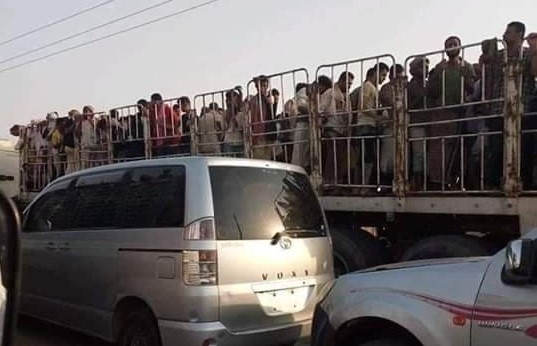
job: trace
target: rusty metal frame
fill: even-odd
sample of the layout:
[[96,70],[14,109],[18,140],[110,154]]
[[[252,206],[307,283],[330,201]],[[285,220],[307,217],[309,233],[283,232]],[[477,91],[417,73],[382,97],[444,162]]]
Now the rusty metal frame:
[[[518,196],[522,190],[522,184],[520,175],[521,169],[520,159],[521,145],[521,133],[522,127],[521,125],[523,113],[522,94],[522,70],[521,59],[508,59],[504,68],[504,141],[503,189],[506,196],[512,198]],[[522,57],[522,50],[519,55]]]

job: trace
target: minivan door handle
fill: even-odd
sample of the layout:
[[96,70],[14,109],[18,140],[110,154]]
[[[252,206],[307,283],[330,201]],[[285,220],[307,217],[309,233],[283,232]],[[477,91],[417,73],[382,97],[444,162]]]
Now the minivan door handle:
[[70,249],[70,244],[67,242],[65,242],[59,246],[58,247],[59,250],[62,251],[69,251]]
[[47,242],[46,248],[45,246],[46,250],[50,251],[54,251],[58,250],[58,249],[54,242],[49,242],[48,244]]

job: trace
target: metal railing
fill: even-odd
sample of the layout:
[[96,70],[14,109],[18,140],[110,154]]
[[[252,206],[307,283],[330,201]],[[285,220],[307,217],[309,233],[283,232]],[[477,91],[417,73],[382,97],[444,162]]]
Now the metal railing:
[[[310,81],[308,71],[302,68],[255,78],[247,83],[245,98],[239,87],[195,95],[192,111],[190,105],[184,110],[178,98],[116,108],[105,114],[96,114],[85,130],[93,139],[82,144],[70,153],[55,151],[49,144],[36,147],[35,133],[42,131],[44,124],[34,124],[26,128],[21,160],[21,188],[25,191],[38,191],[58,175],[74,170],[121,161],[174,156],[202,155],[259,158],[301,165],[309,171],[312,179],[321,192],[352,195],[391,193],[400,197],[410,194],[501,194],[512,197],[524,192],[537,192],[536,148],[537,128],[537,94],[534,88],[532,97],[524,94],[529,78],[521,67],[525,54],[509,58],[504,41],[490,40],[411,56],[404,60],[404,74],[387,76],[386,68],[396,66],[396,58],[388,54],[318,66],[314,82]],[[466,56],[481,54],[478,75],[471,72],[474,67],[464,61]],[[429,74],[429,62],[437,62]],[[357,88],[351,88],[351,74]],[[504,49],[496,49],[499,43]]]
[[[411,56],[405,60],[405,70],[413,77],[405,89],[405,106],[408,116],[408,142],[406,175],[410,192],[496,192],[501,190],[500,181],[501,169],[494,157],[488,157],[487,153],[497,152],[502,139],[502,114],[495,114],[490,111],[503,101],[503,97],[494,97],[489,86],[497,74],[486,72],[491,70],[488,65],[478,66],[481,70],[478,76],[474,72],[474,67],[464,59],[472,49],[482,48],[482,42]],[[429,73],[429,61],[439,57],[439,61]],[[507,56],[502,55],[504,64]]]
[[234,88],[209,92],[197,95],[194,98],[195,111],[194,132],[195,142],[194,140],[195,154],[202,156],[213,156],[242,157],[246,157],[245,141],[246,117],[244,109],[242,106],[242,88]]
[[247,137],[248,157],[260,159],[267,159],[300,165],[307,169],[311,168],[311,132],[310,128],[311,118],[308,95],[309,75],[305,68],[296,69],[254,78],[247,85],[247,95],[245,105],[247,112],[248,135]]
[[[390,67],[395,65],[395,58],[391,55],[387,54],[367,58],[351,60],[339,63],[322,65],[316,69],[316,81],[318,85],[317,108],[320,142],[319,161],[323,187],[344,187],[374,189],[391,189],[394,170],[394,146],[393,135],[395,94],[393,90],[386,92],[390,105],[382,105],[379,89],[387,76]],[[357,82],[361,85],[351,90],[353,82]],[[328,79],[333,83],[333,88],[327,88]],[[389,83],[388,88],[394,88],[393,84]]]

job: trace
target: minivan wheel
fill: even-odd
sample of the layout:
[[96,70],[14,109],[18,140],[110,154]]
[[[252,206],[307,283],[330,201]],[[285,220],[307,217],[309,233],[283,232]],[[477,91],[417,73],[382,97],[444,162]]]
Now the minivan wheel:
[[161,346],[160,338],[158,328],[151,315],[149,312],[142,310],[135,310],[128,313],[127,314],[121,325],[120,336],[117,345],[120,346]]

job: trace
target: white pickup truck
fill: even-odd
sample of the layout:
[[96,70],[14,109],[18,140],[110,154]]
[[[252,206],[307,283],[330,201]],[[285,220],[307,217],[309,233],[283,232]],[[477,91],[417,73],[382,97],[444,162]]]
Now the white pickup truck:
[[0,191],[9,197],[13,197],[17,195],[19,191],[19,152],[15,150],[14,143],[8,140],[2,139],[0,137]]
[[537,231],[532,231],[523,239],[513,241],[504,250],[492,257],[419,261],[378,267],[340,277],[331,287],[326,289],[316,309],[311,338],[311,346],[501,346],[520,346],[537,345]]

